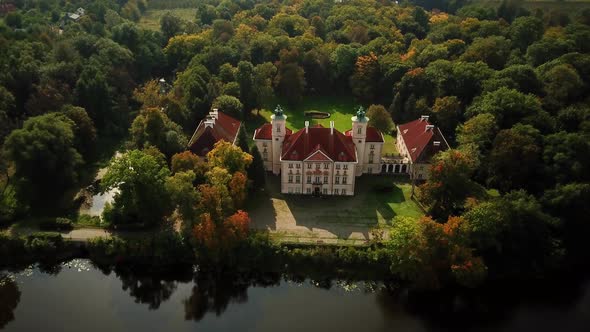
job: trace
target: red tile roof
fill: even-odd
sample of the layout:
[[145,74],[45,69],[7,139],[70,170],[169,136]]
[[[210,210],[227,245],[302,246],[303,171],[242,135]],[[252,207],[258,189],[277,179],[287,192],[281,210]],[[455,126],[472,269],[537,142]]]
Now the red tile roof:
[[[384,140],[381,132],[375,128],[373,127],[367,126],[366,140],[364,141],[369,142],[384,142]],[[345,132],[346,136],[352,136],[352,129],[349,130]]]
[[[402,137],[410,156],[412,162],[426,162],[437,152],[449,149],[448,144],[438,127],[426,128],[431,125],[427,119],[418,119],[411,122],[398,126],[398,130]],[[439,142],[438,146],[433,145],[435,141]]]
[[[272,125],[269,123],[265,123],[264,125],[257,129],[256,130],[254,134],[254,139],[271,140],[272,138]],[[292,134],[292,130],[286,128],[286,135],[290,135]]]
[[331,135],[331,128],[325,128],[319,125],[313,127],[309,127],[307,134],[305,127],[292,135],[285,136],[282,149],[282,160],[295,160],[302,161],[311,156],[313,158],[320,158],[318,151],[320,151],[333,161],[352,162],[356,161],[355,147],[351,137],[345,135],[334,129]]
[[220,111],[217,111],[217,119],[215,119],[212,126],[206,124],[207,121],[211,120],[213,112],[200,122],[189,143],[189,149],[194,153],[200,156],[204,156],[211,150],[212,150],[215,143],[220,140],[224,140],[231,143],[235,142],[241,123],[240,121]]

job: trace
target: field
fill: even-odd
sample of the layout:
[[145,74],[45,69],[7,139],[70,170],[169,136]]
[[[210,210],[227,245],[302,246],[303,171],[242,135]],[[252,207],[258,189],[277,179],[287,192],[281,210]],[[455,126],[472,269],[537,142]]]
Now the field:
[[160,20],[162,16],[169,12],[173,15],[178,17],[186,21],[195,21],[196,9],[194,8],[176,8],[172,9],[151,9],[147,10],[145,14],[140,18],[139,27],[152,30],[160,30]]
[[[304,97],[301,103],[296,106],[291,107],[281,104],[284,111],[287,116],[287,127],[295,131],[305,127],[305,121],[309,121],[311,126],[319,123],[325,127],[329,127],[330,121],[334,121],[336,129],[342,132],[351,129],[352,124],[351,118],[356,112],[359,106],[352,97],[342,96],[334,96],[320,97],[315,96],[311,97]],[[246,127],[249,134],[253,133],[256,128],[269,121],[272,114],[271,109],[265,109],[254,115],[247,120]],[[385,135],[385,141],[383,154],[397,153],[395,146],[395,138],[390,135]],[[332,115],[326,119],[313,119],[304,115],[304,111],[314,110],[324,112],[328,112]]]

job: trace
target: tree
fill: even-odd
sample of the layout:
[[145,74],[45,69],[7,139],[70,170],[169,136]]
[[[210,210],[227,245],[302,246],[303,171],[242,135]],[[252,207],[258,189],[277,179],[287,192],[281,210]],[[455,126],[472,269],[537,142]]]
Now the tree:
[[96,64],[92,64],[84,67],[79,79],[76,83],[76,93],[78,102],[88,113],[99,130],[104,130],[111,125],[116,125],[117,121],[113,122],[113,118],[109,116],[112,106],[111,99],[111,95],[105,72]]
[[518,47],[522,52],[526,51],[527,47],[541,38],[544,32],[544,28],[542,20],[536,17],[532,16],[525,16],[516,18],[510,27],[510,38],[514,46]]
[[235,172],[232,177],[228,184],[229,192],[232,198],[234,208],[242,208],[245,202],[247,193],[247,178],[245,174],[241,172]]
[[264,164],[262,158],[258,149],[254,144],[250,150],[250,154],[253,158],[252,162],[247,170],[248,178],[253,181],[252,188],[259,189],[264,188],[265,182],[265,173]]
[[175,88],[175,94],[178,99],[182,100],[184,104],[196,118],[202,118],[207,110],[207,82],[209,81],[210,77],[209,73],[206,68],[200,65],[195,65],[188,68],[178,75],[177,79],[174,84]]
[[164,36],[165,40],[167,41],[174,36],[178,34],[182,31],[182,23],[181,19],[168,12],[161,17],[160,22],[160,30]]
[[172,173],[192,171],[195,175],[194,184],[201,184],[205,182],[205,175],[208,170],[208,166],[206,162],[201,158],[190,151],[183,151],[185,152],[178,153],[172,156],[171,161],[171,169]]
[[363,56],[359,56],[356,61],[354,73],[350,78],[350,85],[352,89],[352,93],[358,98],[365,101],[370,101],[374,99],[379,81],[380,73],[380,68],[377,56],[371,52],[369,55]]
[[578,133],[567,133],[563,131],[544,137],[543,159],[548,178],[559,183],[565,184],[571,182],[584,182],[589,180],[590,176],[585,170],[589,169],[590,165],[590,144],[586,135]]
[[498,70],[503,68],[510,54],[510,41],[500,36],[491,36],[493,37],[481,38],[476,38],[461,57],[463,60],[472,62],[483,61],[492,68]]
[[278,75],[275,78],[275,84],[282,97],[286,98],[287,102],[291,104],[296,104],[301,100],[306,84],[304,75],[304,71],[300,66],[295,63],[288,63],[279,65]]
[[170,195],[166,187],[166,181],[170,174],[167,167],[160,165],[156,158],[139,150],[132,150],[119,157],[113,157],[106,173],[101,182],[101,190],[105,192],[116,188],[118,191],[115,195],[112,211],[105,210],[105,218],[114,224],[139,223],[152,226],[161,223],[164,217],[168,215],[172,209]]
[[584,83],[575,68],[568,64],[560,64],[562,65],[557,65],[542,74],[541,78],[544,84],[547,95],[546,99],[551,99],[550,101],[557,104],[557,106],[561,106],[569,104],[573,100],[583,91]]
[[246,168],[252,163],[252,156],[246,152],[244,152],[239,148],[228,142],[222,140],[215,143],[214,148],[207,155],[208,164],[210,168],[218,167],[226,169],[231,174],[238,172],[245,173]]
[[247,152],[249,151],[248,138],[246,135],[245,128],[244,130],[244,125],[241,125],[238,134],[238,146],[242,151]]
[[201,215],[201,222],[195,226],[193,232],[194,238],[197,245],[197,254],[203,259],[208,259],[221,264],[223,259],[227,259],[229,254],[243,241],[247,238],[250,221],[249,214],[241,210],[225,219],[215,219],[210,215],[206,213]]
[[230,115],[239,119],[243,119],[243,110],[244,106],[243,105],[238,98],[232,96],[226,95],[222,95],[213,100],[212,108],[216,108]]
[[502,197],[478,204],[471,208],[464,216],[468,223],[475,248],[480,252],[490,268],[490,274],[512,276],[535,275],[555,266],[561,257],[561,249],[553,234],[558,226],[555,220],[543,212],[539,203],[534,197],[522,190],[512,192]]
[[448,137],[453,137],[455,131],[457,126],[460,122],[462,115],[462,110],[461,103],[456,96],[448,96],[436,99],[432,109],[433,122],[437,124],[444,134]]
[[197,219],[197,205],[200,197],[199,193],[193,184],[195,181],[195,175],[193,171],[190,170],[185,172],[177,172],[172,176],[168,177],[165,184],[166,190],[170,196],[172,204],[178,208],[178,211],[181,215],[185,225],[192,225]]
[[236,78],[239,85],[240,96],[240,100],[244,105],[244,112],[249,113],[253,109],[255,105],[255,101],[256,97],[254,93],[253,80],[253,74],[254,68],[251,62],[245,61],[239,61],[237,69]]
[[75,123],[63,115],[52,113],[30,118],[24,122],[23,128],[14,130],[7,138],[4,145],[8,157],[14,164],[19,196],[21,201],[30,203],[32,207],[51,207],[59,199],[62,192],[77,183],[79,171],[83,163],[83,159],[75,147],[74,127]]
[[501,130],[496,137],[488,160],[487,170],[488,176],[487,185],[497,188],[502,192],[507,192],[513,189],[535,189],[540,184],[539,177],[541,169],[540,160],[541,156],[540,137],[539,131],[528,125],[523,125],[519,124],[510,129]]
[[130,129],[133,144],[139,148],[149,145],[154,145],[167,156],[169,157],[178,152],[184,150],[187,145],[187,139],[183,133],[181,127],[177,124],[171,121],[160,109],[153,108],[143,109],[133,122]]
[[463,123],[457,127],[457,142],[462,146],[466,146],[471,145],[475,146],[480,153],[485,155],[487,151],[491,148],[493,140],[496,135],[498,130],[495,118],[492,114],[486,113],[479,114]]
[[95,146],[97,137],[96,130],[92,120],[87,113],[85,109],[69,105],[66,105],[62,110],[68,118],[74,122],[74,128],[73,126],[75,141],[75,147],[83,156],[87,157],[92,156],[95,150]]
[[383,133],[390,134],[394,127],[394,124],[390,114],[387,111],[384,106],[374,104],[368,107],[367,114],[368,119],[369,117],[369,125],[373,126]]
[[257,65],[254,69],[254,79],[253,77],[254,85],[254,90],[256,97],[257,106],[260,107],[268,103],[274,96],[273,84],[274,78],[277,72],[277,68],[270,62],[267,62],[262,64]]
[[500,128],[508,128],[523,120],[527,120],[534,124],[535,117],[537,119],[542,112],[539,100],[533,95],[526,95],[515,90],[506,88],[501,88],[495,91],[487,93],[475,100],[467,110],[467,116],[474,116],[478,114],[488,113],[494,116]]
[[428,208],[429,212],[435,217],[444,219],[461,211],[464,207],[465,201],[468,197],[476,196],[480,194],[478,185],[470,179],[472,175],[478,166],[478,162],[477,157],[463,151],[457,150],[447,150],[436,155],[433,160],[430,172],[430,177],[424,184],[419,187],[419,198]]

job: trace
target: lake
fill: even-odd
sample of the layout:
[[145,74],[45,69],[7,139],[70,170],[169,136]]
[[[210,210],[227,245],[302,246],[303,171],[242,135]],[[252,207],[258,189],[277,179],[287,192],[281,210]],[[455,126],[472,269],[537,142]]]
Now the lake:
[[590,281],[569,282],[559,287],[536,286],[519,287],[515,290],[499,287],[462,294],[447,292],[416,294],[370,282],[350,282],[335,280],[313,280],[275,275],[253,277],[229,276],[221,280],[194,276],[199,274],[196,270],[168,276],[135,275],[121,271],[102,271],[87,260],[77,259],[53,268],[49,271],[34,267],[16,273],[0,272],[0,329],[7,331],[264,331],[410,331],[443,331],[459,329],[473,331],[590,331]]

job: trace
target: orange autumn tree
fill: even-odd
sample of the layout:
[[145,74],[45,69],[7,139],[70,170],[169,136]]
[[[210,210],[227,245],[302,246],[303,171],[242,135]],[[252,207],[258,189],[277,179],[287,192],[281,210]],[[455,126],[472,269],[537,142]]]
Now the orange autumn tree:
[[369,55],[363,56],[359,56],[356,61],[354,73],[350,78],[350,86],[354,95],[359,98],[366,101],[370,101],[374,99],[379,82],[380,72],[380,67],[377,56],[372,51]]
[[470,287],[478,285],[486,278],[487,268],[481,258],[474,255],[469,242],[469,229],[465,220],[460,217],[449,217],[446,223],[442,224],[435,221],[429,217],[424,217],[419,220],[408,218],[396,218],[390,235],[390,239],[386,244],[391,253],[392,265],[390,270],[403,279],[415,282],[419,287],[436,289],[450,279],[462,285]]
[[245,174],[241,172],[236,172],[232,177],[228,185],[229,187],[229,192],[233,200],[234,208],[241,208],[246,200],[247,188],[247,178]]
[[229,252],[234,249],[243,241],[247,238],[250,222],[249,214],[239,209],[237,212],[223,220],[215,220],[208,212],[201,215],[200,223],[194,226],[193,235],[198,248],[204,250],[197,252],[205,253],[206,257],[218,263],[222,258],[226,257]]

